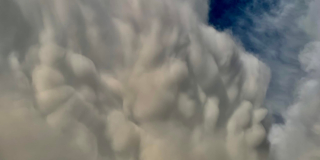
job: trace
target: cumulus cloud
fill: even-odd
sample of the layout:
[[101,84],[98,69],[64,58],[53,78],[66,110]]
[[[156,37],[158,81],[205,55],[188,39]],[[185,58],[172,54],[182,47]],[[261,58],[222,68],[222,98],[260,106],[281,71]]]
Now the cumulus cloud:
[[[13,14],[9,15],[23,19],[24,25],[30,27],[26,32],[31,34],[21,38],[22,47],[17,48],[18,42],[8,40],[17,38],[12,32],[1,32],[3,41],[8,43],[2,51],[1,55],[4,59],[1,63],[4,68],[1,73],[1,95],[0,150],[1,159],[8,160],[35,159],[75,159],[105,160],[109,159],[124,160],[200,160],[218,159],[225,160],[260,160],[266,158],[258,148],[265,138],[266,132],[261,122],[267,114],[265,109],[261,108],[270,78],[270,72],[267,66],[246,51],[227,33],[219,32],[205,23],[208,8],[207,1],[173,0],[73,0],[69,1],[59,0],[31,0],[25,1],[7,2],[18,7],[14,10],[20,15]],[[10,20],[4,25],[12,24]]]

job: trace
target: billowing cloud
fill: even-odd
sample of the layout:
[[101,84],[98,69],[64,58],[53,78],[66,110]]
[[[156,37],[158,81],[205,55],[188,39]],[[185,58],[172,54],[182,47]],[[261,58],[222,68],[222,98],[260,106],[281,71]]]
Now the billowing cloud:
[[[24,21],[19,31],[29,33],[22,36],[16,36],[14,32],[1,32],[1,41],[9,43],[1,51],[3,69],[1,73],[1,97],[0,154],[4,160],[39,159],[48,160],[52,159],[129,160],[200,160],[218,159],[225,160],[259,160],[267,158],[264,154],[267,150],[257,150],[267,135],[261,122],[268,112],[262,106],[271,74],[268,67],[243,49],[228,33],[219,32],[205,23],[208,7],[206,1],[176,0],[69,0],[16,0],[15,3],[4,1],[5,6],[10,7],[9,3],[17,7],[8,15]],[[9,30],[7,26],[14,25],[13,21],[8,20],[3,23],[5,30]]]

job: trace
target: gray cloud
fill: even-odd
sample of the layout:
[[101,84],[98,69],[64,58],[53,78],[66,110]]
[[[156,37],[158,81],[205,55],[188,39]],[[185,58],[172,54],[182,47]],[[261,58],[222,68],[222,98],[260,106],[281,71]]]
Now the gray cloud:
[[[74,0],[70,1],[58,0],[34,0],[24,1],[16,0],[16,8],[10,16],[23,19],[20,31],[31,33],[22,37],[24,47],[20,47],[13,32],[2,32],[1,42],[8,42],[1,51],[3,70],[1,74],[1,103],[0,144],[0,154],[4,160],[36,159],[76,159],[105,160],[109,159],[124,160],[169,160],[196,160],[201,159],[250,160],[265,159],[264,151],[258,149],[266,136],[266,132],[261,122],[268,113],[262,106],[270,78],[270,69],[255,57],[244,50],[229,33],[219,32],[204,23],[208,8],[205,1],[135,0]],[[6,24],[15,26],[13,22],[6,19]]]

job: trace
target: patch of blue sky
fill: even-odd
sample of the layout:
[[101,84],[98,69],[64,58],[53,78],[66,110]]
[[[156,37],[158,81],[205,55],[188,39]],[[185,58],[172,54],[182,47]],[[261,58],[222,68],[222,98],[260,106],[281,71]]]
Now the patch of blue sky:
[[208,21],[210,25],[221,31],[229,30],[233,35],[244,47],[248,51],[255,55],[269,66],[272,72],[272,77],[265,102],[265,105],[271,113],[277,114],[283,112],[286,108],[292,104],[295,96],[295,90],[296,86],[305,73],[301,69],[298,58],[298,54],[305,44],[309,41],[308,37],[297,25],[298,18],[305,14],[306,8],[306,4],[302,1],[296,0],[215,0],[211,0]]

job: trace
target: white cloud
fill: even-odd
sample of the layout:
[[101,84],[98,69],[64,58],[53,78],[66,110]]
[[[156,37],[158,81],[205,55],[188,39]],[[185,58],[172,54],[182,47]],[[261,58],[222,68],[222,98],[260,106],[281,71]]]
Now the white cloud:
[[[208,9],[206,1],[158,0],[97,0],[71,1],[57,0],[33,1],[26,2],[18,1],[25,19],[33,29],[33,37],[28,44],[28,50],[17,50],[18,54],[11,54],[11,66],[2,74],[17,75],[21,79],[8,76],[8,81],[1,81],[0,86],[13,85],[16,89],[7,89],[0,92],[4,100],[20,95],[20,99],[29,103],[19,103],[18,109],[20,114],[31,115],[27,117],[13,115],[16,110],[7,106],[16,101],[0,103],[4,122],[0,123],[0,146],[6,149],[0,151],[3,160],[38,159],[66,159],[79,158],[96,160],[117,159],[190,160],[206,159],[247,160],[265,159],[257,148],[265,138],[265,130],[260,123],[266,114],[261,107],[269,81],[270,73],[269,68],[253,56],[248,54],[228,33],[219,32],[204,23]],[[15,85],[23,81],[28,85],[21,87]],[[34,142],[31,149],[25,146]],[[34,11],[42,16],[33,16]],[[34,134],[39,136],[32,138]],[[13,132],[12,136],[7,134]]]

